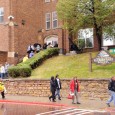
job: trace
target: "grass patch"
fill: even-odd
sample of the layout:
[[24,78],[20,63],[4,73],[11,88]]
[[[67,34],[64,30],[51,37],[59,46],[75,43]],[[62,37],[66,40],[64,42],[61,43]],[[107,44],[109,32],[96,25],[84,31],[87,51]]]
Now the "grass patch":
[[[36,69],[32,71],[32,76],[30,77],[35,78],[49,78],[54,75],[59,74],[61,78],[72,78],[74,76],[78,76],[78,78],[110,78],[110,77],[115,75],[115,63],[111,64],[112,65],[102,66],[94,64],[93,65],[93,72],[89,72],[89,53],[82,53],[84,54],[79,54],[72,56],[57,56],[49,59],[44,62],[43,63],[43,64]],[[95,57],[97,53],[92,53],[92,56]]]

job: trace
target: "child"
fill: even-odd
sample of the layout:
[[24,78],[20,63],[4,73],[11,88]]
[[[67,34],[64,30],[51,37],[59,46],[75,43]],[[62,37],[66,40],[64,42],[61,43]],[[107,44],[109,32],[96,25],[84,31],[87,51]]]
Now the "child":
[[1,78],[0,81],[0,90],[2,97],[3,100],[5,97],[5,95],[6,89],[2,80]]

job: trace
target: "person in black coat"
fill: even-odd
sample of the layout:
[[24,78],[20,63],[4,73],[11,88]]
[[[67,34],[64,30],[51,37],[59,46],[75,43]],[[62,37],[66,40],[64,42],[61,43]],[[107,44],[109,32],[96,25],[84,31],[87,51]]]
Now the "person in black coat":
[[52,97],[52,101],[55,102],[57,102],[55,100],[55,96],[56,86],[54,77],[52,75],[50,82],[50,90],[52,94],[49,98],[50,102]]
[[60,92],[61,86],[61,82],[59,78],[57,77],[60,75],[57,74],[55,78],[56,88],[55,98],[57,95],[58,97],[58,99],[61,100]]
[[108,107],[110,107],[110,104],[113,100],[114,102],[114,107],[115,105],[115,77],[112,77],[108,85],[108,89],[110,94],[110,97],[108,101],[107,102]]

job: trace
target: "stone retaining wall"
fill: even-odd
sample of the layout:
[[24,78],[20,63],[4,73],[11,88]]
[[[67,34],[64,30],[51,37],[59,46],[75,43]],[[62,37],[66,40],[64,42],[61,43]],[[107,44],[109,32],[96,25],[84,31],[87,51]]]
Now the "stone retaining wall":
[[[10,79],[8,80],[4,80],[5,85],[7,89],[7,93],[9,94],[16,95],[21,95],[38,96],[49,96],[50,94],[49,80],[45,79],[47,80],[39,79]],[[108,91],[107,89],[108,85],[108,81],[110,80],[104,79],[79,79],[80,83],[81,97],[86,98],[94,99],[96,98],[100,98],[102,100],[108,98]],[[70,79],[63,79],[61,80],[62,84],[62,88],[61,93],[62,97],[67,97],[69,91],[69,87]]]

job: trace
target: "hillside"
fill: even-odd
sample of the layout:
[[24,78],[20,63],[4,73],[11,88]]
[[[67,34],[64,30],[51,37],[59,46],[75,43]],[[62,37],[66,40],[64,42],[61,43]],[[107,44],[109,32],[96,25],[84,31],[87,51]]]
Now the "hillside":
[[[87,53],[82,53],[84,54],[79,54],[71,56],[57,56],[49,59],[45,61],[42,65],[37,68],[38,69],[33,70],[32,75],[31,77],[34,78],[49,78],[54,75],[59,74],[61,78],[72,78],[74,76],[78,76],[78,78],[110,78],[111,76],[115,76],[115,63],[114,63],[111,65],[104,66],[100,66],[95,64],[93,64],[93,72],[89,72],[89,54]],[[93,57],[97,56],[96,55],[96,53],[93,53]]]

